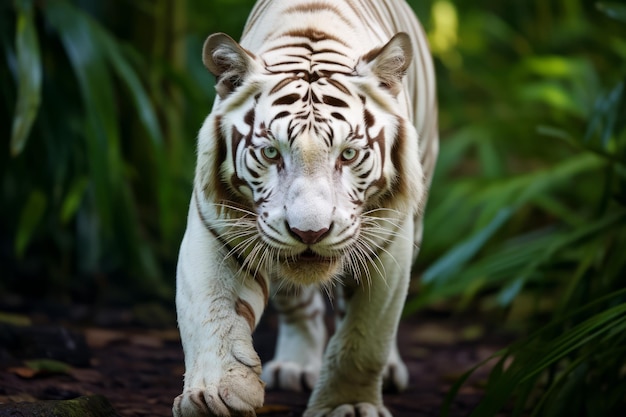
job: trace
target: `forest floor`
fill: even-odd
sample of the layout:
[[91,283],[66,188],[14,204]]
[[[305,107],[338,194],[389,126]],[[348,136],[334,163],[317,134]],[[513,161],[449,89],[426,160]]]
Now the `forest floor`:
[[[122,308],[57,305],[11,298],[0,299],[0,415],[28,415],[9,412],[20,403],[33,403],[52,400],[66,400],[89,395],[105,396],[120,416],[171,416],[171,403],[182,389],[183,354],[173,312],[159,306],[148,304],[133,308]],[[399,394],[385,394],[385,403],[395,417],[438,417],[448,389],[466,370],[507,344],[510,339],[478,322],[446,314],[430,312],[404,319],[399,330],[399,346],[410,372],[411,380],[408,390]],[[267,392],[264,407],[257,411],[258,416],[275,417],[300,416],[306,407],[308,393]],[[481,398],[489,366],[481,368],[461,389],[450,408],[449,417],[467,416]],[[277,319],[270,311],[263,319],[254,336],[256,348],[264,362],[272,358]]]

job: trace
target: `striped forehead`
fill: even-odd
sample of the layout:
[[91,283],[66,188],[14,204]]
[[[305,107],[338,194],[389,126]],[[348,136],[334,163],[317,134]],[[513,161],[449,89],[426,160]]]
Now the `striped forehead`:
[[336,107],[349,107],[349,104],[345,101],[354,98],[350,90],[345,83],[334,78],[317,73],[299,72],[292,75],[281,77],[271,88],[268,93],[268,97],[273,97],[272,105],[288,105],[292,104],[299,99],[304,103],[316,107],[323,103],[323,104]]
[[352,94],[349,88],[334,79],[326,77],[320,77],[311,82],[311,75],[307,73],[298,73],[280,80],[270,86],[268,93],[260,98],[257,107],[257,113],[264,121],[272,132],[283,130],[288,138],[293,139],[305,131],[310,131],[314,134],[332,142],[332,131],[347,121],[346,130],[352,118],[350,113],[358,114],[362,104],[358,96]]

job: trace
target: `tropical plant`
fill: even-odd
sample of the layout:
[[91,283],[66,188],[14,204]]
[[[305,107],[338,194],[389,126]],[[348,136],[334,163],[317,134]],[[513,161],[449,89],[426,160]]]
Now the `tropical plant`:
[[201,64],[201,44],[209,33],[221,30],[236,35],[241,30],[253,0],[180,1],[18,0],[0,2],[0,36],[4,61],[0,68],[2,95],[0,118],[8,140],[0,157],[0,191],[3,203],[0,207],[0,255],[5,266],[1,285],[23,291],[93,294],[95,289],[117,292],[115,297],[161,297],[171,301],[176,257],[185,224],[195,161],[195,137],[215,95],[212,78]]
[[[524,316],[525,336],[496,354],[485,397],[472,416],[514,415],[579,416],[611,416],[624,405],[626,234],[626,30],[625,5],[584,0],[408,0],[426,25],[437,66],[442,147],[426,214],[425,239],[416,269],[416,291],[407,302],[406,315],[442,301],[456,311],[473,306],[505,314],[529,303],[533,314]],[[202,41],[209,32],[240,33],[253,0],[128,1],[124,0],[16,0],[0,2],[0,36],[4,60],[0,67],[0,120],[7,142],[0,156],[0,259],[3,265],[0,287],[43,292],[94,294],[93,288],[116,292],[116,297],[172,297],[175,258],[185,222],[193,172],[196,133],[214,98],[213,82],[200,63]],[[467,375],[451,390],[450,402]]]
[[[442,59],[441,77],[458,83],[468,100],[458,101],[469,108],[451,110],[457,117],[442,116],[442,127],[450,130],[444,143],[427,216],[424,256],[434,260],[423,273],[419,291],[407,304],[407,314],[446,299],[460,310],[479,301],[483,308],[506,310],[529,300],[536,313],[523,319],[529,334],[493,356],[497,359],[488,381],[484,398],[470,416],[477,417],[504,415],[569,416],[616,416],[626,408],[626,291],[626,125],[626,27],[626,7],[613,3],[597,3],[594,9],[579,1],[560,1],[560,10],[551,3],[518,5],[518,11],[538,9],[533,15],[550,21],[550,32],[537,21],[532,31],[523,30],[526,13],[493,14],[471,8],[465,13],[466,2],[455,2],[465,20],[458,22],[458,33],[446,38],[459,40],[455,50],[437,50],[437,7],[447,4],[440,13],[457,13],[452,3],[439,1],[433,9],[433,46]],[[457,390],[482,363],[466,373],[452,390],[441,414],[445,416]],[[485,49],[498,56],[517,56],[510,60],[494,58],[478,66],[471,59],[482,55]],[[440,81],[443,97],[456,93]],[[472,109],[473,100],[492,104]]]

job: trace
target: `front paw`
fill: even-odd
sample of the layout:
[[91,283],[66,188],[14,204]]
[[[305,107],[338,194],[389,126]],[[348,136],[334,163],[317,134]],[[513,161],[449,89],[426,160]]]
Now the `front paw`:
[[302,417],[392,417],[392,414],[382,405],[379,406],[369,403],[362,402],[364,403],[350,404],[344,404],[334,408],[310,409],[306,410]]
[[188,388],[174,400],[173,411],[174,417],[252,417],[256,416],[255,409],[263,406],[264,396],[264,385],[255,373],[246,368],[235,369],[228,371],[222,378],[219,384]]
[[383,373],[383,391],[397,393],[404,391],[408,387],[409,377],[409,373],[406,366],[398,356],[398,360],[394,361],[389,361],[385,366]]
[[262,374],[262,378],[268,389],[277,389],[295,391],[299,392],[312,390],[319,376],[320,371],[319,366],[310,365],[304,366],[298,363],[291,361],[285,361],[273,360],[264,366]]

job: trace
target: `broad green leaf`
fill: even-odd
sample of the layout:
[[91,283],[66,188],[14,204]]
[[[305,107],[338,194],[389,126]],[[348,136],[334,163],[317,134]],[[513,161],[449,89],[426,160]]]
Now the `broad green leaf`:
[[42,69],[39,43],[37,37],[37,31],[35,23],[33,4],[32,0],[20,0],[15,2],[17,20],[15,42],[17,61],[18,94],[13,121],[11,139],[11,155],[18,156],[24,148],[38,112],[41,100]]
[[33,190],[30,194],[21,214],[16,234],[15,249],[17,257],[22,258],[29,243],[46,210],[47,202],[46,196],[39,190]]

